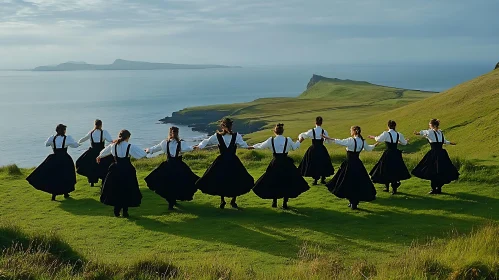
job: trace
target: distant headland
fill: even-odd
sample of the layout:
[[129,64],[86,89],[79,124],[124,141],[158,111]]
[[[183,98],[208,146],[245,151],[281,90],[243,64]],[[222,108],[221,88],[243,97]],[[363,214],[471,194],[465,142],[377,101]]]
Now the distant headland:
[[83,62],[68,62],[52,66],[40,66],[31,70],[34,71],[69,71],[92,70],[152,70],[175,69],[201,69],[224,68],[242,68],[239,66],[227,66],[223,65],[201,64],[184,64],[162,63],[157,63],[134,61],[130,61],[121,59],[117,59],[111,64],[106,64],[102,65],[94,64],[90,64]]

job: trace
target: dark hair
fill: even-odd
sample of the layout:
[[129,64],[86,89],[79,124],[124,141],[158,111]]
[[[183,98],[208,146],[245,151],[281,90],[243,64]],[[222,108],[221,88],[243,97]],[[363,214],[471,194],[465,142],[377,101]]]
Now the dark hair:
[[96,119],[94,122],[94,129],[102,129],[102,121],[100,119]]
[[64,136],[66,131],[66,127],[67,128],[64,124],[58,124],[56,127],[55,132],[56,130],[57,136]]
[[395,121],[393,120],[389,120],[388,122],[388,126],[389,128],[394,130],[396,129],[396,125],[397,125]]
[[229,118],[222,118],[224,119],[220,120],[220,125],[221,131],[218,131],[219,134],[225,135],[229,133],[229,134],[233,134],[232,133],[233,120],[232,120]]
[[124,129],[119,132],[118,139],[114,140],[113,143],[118,144],[119,144],[124,141],[130,138],[131,134],[128,130]]
[[174,126],[170,127],[168,139],[169,140],[175,139],[178,142],[180,142],[179,133],[179,128]]
[[320,124],[321,126],[323,122],[323,118],[321,116],[317,116],[319,117],[316,117],[316,124],[320,126]]
[[439,128],[440,122],[440,120],[436,119],[431,119],[430,122],[431,125],[436,128]]
[[365,141],[364,140],[364,139],[361,134],[361,127],[357,126],[352,126],[351,128],[355,134],[356,135],[361,138],[361,140]]
[[276,125],[273,131],[274,131],[274,133],[278,135],[282,135],[284,132],[284,125],[285,124],[280,123],[276,124]]

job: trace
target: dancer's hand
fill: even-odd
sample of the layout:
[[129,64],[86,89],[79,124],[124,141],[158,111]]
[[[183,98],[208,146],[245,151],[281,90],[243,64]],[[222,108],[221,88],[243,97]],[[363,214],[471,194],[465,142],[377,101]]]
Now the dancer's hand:
[[415,135],[419,135],[421,134],[417,131],[414,131],[413,134]]
[[256,149],[252,146],[247,147],[248,150],[252,150]]
[[457,145],[457,143],[455,142],[450,142],[450,145]]
[[147,148],[144,150],[148,155],[150,151],[150,150],[151,149]]
[[334,140],[334,138],[331,138],[323,134],[322,133],[322,138],[328,140]]
[[301,144],[304,140],[304,138],[302,137],[301,138],[300,136],[299,141]]
[[197,145],[196,145],[192,147],[194,151],[195,150],[199,150],[199,146]]
[[96,160],[97,163],[100,163],[101,159],[100,157],[97,157]]
[[375,136],[369,135],[368,138],[371,139],[375,139]]

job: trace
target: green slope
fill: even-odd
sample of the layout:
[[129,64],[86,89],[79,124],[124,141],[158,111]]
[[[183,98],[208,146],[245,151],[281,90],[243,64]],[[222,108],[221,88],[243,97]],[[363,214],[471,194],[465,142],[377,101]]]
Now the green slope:
[[499,129],[499,71],[493,71],[424,100],[407,105],[362,121],[371,130],[379,130],[384,129],[387,119],[394,119],[398,122],[400,129],[409,132],[426,128],[430,118],[437,118],[441,120],[441,127],[444,131],[448,139],[458,142],[457,146],[451,148],[454,155],[491,162],[497,162],[499,155],[499,141],[496,136]]

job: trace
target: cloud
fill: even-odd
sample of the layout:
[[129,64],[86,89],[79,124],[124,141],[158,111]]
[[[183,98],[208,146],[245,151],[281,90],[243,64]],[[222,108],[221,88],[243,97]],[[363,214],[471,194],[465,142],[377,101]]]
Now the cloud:
[[[420,59],[426,57],[430,60],[458,58],[475,47],[482,53],[469,56],[474,59],[489,60],[495,55],[492,49],[499,46],[499,39],[496,33],[499,28],[495,13],[499,8],[499,3],[494,0],[474,1],[430,0],[408,1],[386,0],[236,0],[159,0],[151,1],[129,0],[0,0],[0,55],[9,54],[17,58],[16,65],[31,66],[61,62],[68,56],[73,60],[89,59],[93,62],[102,62],[112,55],[133,59],[146,59],[190,63],[197,63],[201,60],[212,63],[240,63],[261,64],[334,61],[341,59],[348,62],[369,59],[403,61]],[[0,58],[0,65],[12,64],[12,58]],[[384,51],[388,57],[379,57]],[[363,51],[352,52],[363,47]]]

